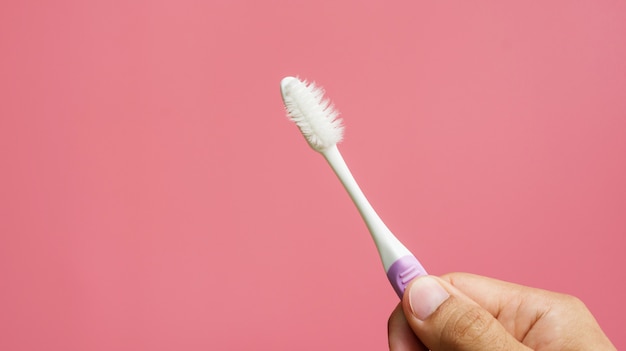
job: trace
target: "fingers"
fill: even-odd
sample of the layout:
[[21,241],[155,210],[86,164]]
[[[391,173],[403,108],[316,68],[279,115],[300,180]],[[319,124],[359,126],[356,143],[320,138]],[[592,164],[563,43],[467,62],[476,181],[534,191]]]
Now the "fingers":
[[400,303],[392,313],[388,321],[388,338],[390,351],[429,351],[419,340],[407,322],[407,321],[402,310],[402,306]]
[[[432,276],[420,277],[411,282],[404,295],[402,303],[402,314],[397,307],[389,319],[389,341],[391,350],[431,350],[435,351],[452,350],[527,350],[548,345],[556,349],[598,349],[615,350],[614,346],[606,336],[593,316],[581,301],[571,296],[523,286],[465,273],[451,273],[440,278]],[[411,332],[418,336],[417,341]]]
[[496,320],[494,316],[445,280],[432,276],[426,276],[415,279],[408,288],[402,303],[405,316],[411,328],[427,348],[434,351],[453,350],[482,351],[497,350],[530,350],[520,343]]
[[486,310],[498,320],[504,327],[511,334],[518,340],[522,341],[534,324],[551,309],[555,301],[562,299],[564,295],[540,289],[532,288],[481,276],[465,273],[449,273],[440,278],[449,283]]
[[506,306],[512,302],[517,302],[522,297],[536,297],[536,301],[532,302],[537,308],[537,312],[540,313],[549,308],[549,301],[553,300],[558,294],[544,290],[523,286],[491,278],[465,273],[449,273],[440,277],[449,283],[478,304],[489,311],[492,315],[496,316],[500,314]]

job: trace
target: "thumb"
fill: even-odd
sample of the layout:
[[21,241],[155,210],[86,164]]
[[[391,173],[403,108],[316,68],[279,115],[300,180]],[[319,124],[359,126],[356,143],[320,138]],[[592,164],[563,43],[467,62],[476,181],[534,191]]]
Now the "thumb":
[[531,350],[518,342],[490,313],[450,284],[435,276],[423,276],[413,280],[403,296],[403,309],[408,323],[420,340],[431,350],[435,351],[452,350],[480,351],[499,350]]

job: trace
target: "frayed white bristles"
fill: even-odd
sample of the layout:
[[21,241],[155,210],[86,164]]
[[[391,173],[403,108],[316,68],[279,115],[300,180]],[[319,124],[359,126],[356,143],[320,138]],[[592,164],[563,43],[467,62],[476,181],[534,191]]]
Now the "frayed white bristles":
[[338,117],[339,114],[329,100],[324,98],[324,90],[313,83],[309,83],[293,77],[286,77],[281,82],[281,89],[283,100],[287,113],[291,120],[295,122],[311,147],[320,153],[342,140],[344,128],[341,121]]

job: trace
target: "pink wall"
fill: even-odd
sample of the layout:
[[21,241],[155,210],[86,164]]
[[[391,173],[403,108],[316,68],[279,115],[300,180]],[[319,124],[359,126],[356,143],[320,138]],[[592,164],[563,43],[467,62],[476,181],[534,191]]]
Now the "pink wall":
[[322,84],[341,111],[348,130],[341,149],[364,190],[387,223],[433,273],[466,271],[573,294],[584,300],[618,348],[626,348],[624,321],[626,206],[626,2],[614,0],[516,2],[510,1],[161,1],[8,1],[0,3],[0,347],[4,350],[380,350],[386,348],[386,319],[397,300],[389,286],[365,228],[345,193],[321,157],[310,150],[294,126],[285,119],[278,84],[284,75],[299,75]]

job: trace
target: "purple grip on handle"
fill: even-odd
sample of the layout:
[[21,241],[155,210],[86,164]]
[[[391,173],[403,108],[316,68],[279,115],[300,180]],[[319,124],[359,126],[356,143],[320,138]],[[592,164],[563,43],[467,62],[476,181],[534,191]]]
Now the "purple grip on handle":
[[426,271],[415,257],[411,255],[408,255],[396,260],[390,267],[387,273],[387,276],[396,293],[401,299],[408,283],[413,279],[419,276],[427,275]]

